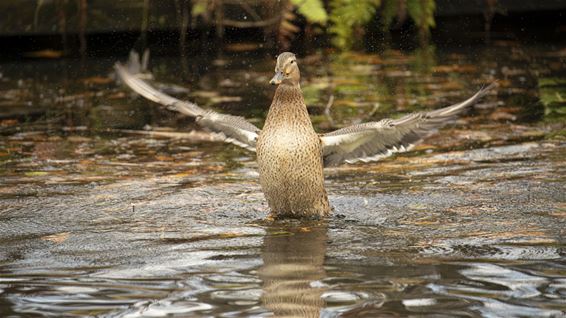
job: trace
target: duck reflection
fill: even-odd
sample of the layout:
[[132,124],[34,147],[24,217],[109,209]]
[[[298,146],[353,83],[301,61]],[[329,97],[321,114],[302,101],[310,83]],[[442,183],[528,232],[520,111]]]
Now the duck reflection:
[[327,225],[323,223],[301,223],[300,225],[273,227],[267,230],[267,234],[264,239],[262,253],[263,265],[259,270],[259,276],[263,282],[263,294],[261,298],[262,304],[265,308],[273,312],[276,317],[319,317],[325,303],[321,296],[325,289],[321,286],[317,286],[316,282],[325,278],[326,273],[323,267],[327,244]]

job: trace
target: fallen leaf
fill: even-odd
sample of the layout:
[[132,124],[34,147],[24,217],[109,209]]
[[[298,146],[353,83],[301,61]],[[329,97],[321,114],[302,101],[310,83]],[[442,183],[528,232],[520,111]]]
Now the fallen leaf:
[[157,155],[155,158],[156,160],[161,161],[172,161],[175,159],[169,156],[161,155]]
[[477,67],[473,65],[462,65],[456,64],[454,65],[443,65],[437,66],[432,68],[433,72],[442,73],[454,73],[452,72],[461,73],[469,73],[477,71]]
[[518,117],[507,112],[501,111],[495,111],[489,116],[491,120],[496,121],[506,120],[515,121],[517,118]]
[[59,244],[63,242],[69,238],[70,234],[69,232],[61,232],[63,233],[59,233],[51,235],[41,237],[42,240],[48,241]]
[[241,233],[228,232],[226,233],[222,233],[218,236],[221,238],[232,238],[241,237],[245,235]]
[[0,121],[0,126],[3,127],[13,126],[18,124],[19,123],[18,120],[14,119],[5,119]]
[[229,51],[235,52],[239,52],[250,51],[256,50],[262,47],[262,43],[232,43],[234,44],[229,44],[225,46],[225,49]]
[[67,139],[68,141],[76,143],[88,142],[92,140],[91,139],[87,137],[79,136],[69,136]]
[[114,81],[112,79],[108,77],[94,76],[92,77],[91,77],[83,79],[83,83],[88,84],[92,84],[99,85],[108,84]]
[[28,171],[30,172],[25,172],[24,175],[29,177],[44,176],[48,175],[48,172],[42,171]]
[[61,51],[47,49],[45,50],[36,51],[28,52],[24,53],[24,56],[28,57],[39,58],[53,58],[51,59],[59,58],[63,56],[63,52]]
[[223,103],[235,102],[239,102],[243,99],[241,97],[237,96],[215,96],[217,97],[212,97],[210,98],[210,102],[214,104]]

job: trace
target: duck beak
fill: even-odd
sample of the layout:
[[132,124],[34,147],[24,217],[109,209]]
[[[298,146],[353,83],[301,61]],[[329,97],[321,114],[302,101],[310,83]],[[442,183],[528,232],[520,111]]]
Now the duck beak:
[[284,78],[283,72],[279,71],[278,70],[272,79],[271,79],[269,83],[272,85],[277,85],[281,83]]

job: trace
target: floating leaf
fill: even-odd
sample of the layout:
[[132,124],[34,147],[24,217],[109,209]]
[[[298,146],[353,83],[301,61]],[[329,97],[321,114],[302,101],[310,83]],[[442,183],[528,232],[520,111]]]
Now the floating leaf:
[[45,50],[44,50],[29,52],[24,53],[24,56],[28,57],[37,58],[48,58],[53,59],[60,58],[63,56],[63,52],[54,50],[47,49]]
[[42,171],[31,171],[29,172],[25,172],[24,175],[28,177],[31,177],[44,176],[48,175],[48,172]]
[[83,83],[88,84],[101,85],[108,84],[114,82],[114,81],[112,78],[108,77],[96,76],[92,76],[94,77],[85,78],[83,81]]
[[48,241],[59,244],[63,242],[69,238],[70,234],[69,232],[61,232],[63,233],[59,233],[51,235],[41,237],[42,240]]

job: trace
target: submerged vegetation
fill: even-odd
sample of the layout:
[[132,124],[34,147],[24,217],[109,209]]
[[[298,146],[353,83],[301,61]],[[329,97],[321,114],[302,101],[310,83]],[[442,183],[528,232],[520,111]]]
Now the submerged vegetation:
[[542,78],[537,82],[539,83],[540,99],[545,108],[545,116],[548,118],[554,118],[558,120],[563,120],[566,116],[566,79],[562,78]]

